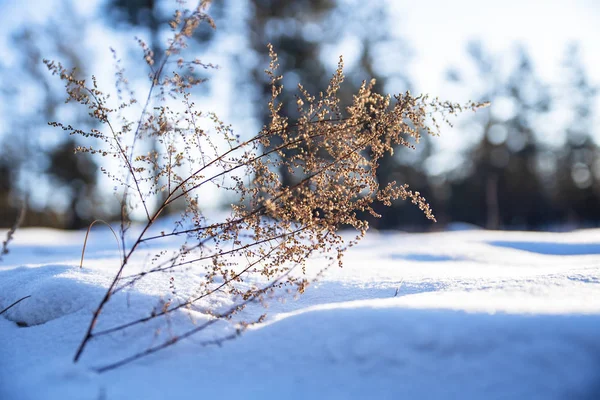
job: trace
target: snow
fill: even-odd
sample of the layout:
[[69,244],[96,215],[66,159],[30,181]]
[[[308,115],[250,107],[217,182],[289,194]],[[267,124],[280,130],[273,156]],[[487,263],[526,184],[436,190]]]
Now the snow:
[[[98,373],[94,368],[123,358],[209,320],[200,310],[176,313],[166,321],[159,319],[92,340],[77,365],[71,361],[94,311],[119,264],[119,250],[108,229],[93,230],[83,269],[78,268],[84,232],[65,232],[42,229],[19,229],[9,253],[0,264],[0,310],[25,296],[32,295],[0,316],[0,399],[189,399],[193,398],[378,399],[424,398],[443,399],[600,399],[600,230],[583,230],[565,233],[497,232],[460,227],[451,231],[423,234],[372,232],[346,255],[344,269],[333,268],[296,300],[271,301],[266,322],[219,346],[205,346],[203,342],[233,331],[230,325],[218,324],[169,348],[110,371]],[[165,300],[171,276],[177,283],[177,297],[184,298],[194,290],[200,279],[191,269],[165,275],[150,275],[130,290],[117,293],[103,312],[96,329],[105,329],[144,315]],[[232,306],[228,298],[218,297],[201,306],[222,309]],[[265,310],[257,305],[244,311],[248,317],[257,316]],[[142,267],[147,259],[142,253],[132,264],[133,269]],[[317,267],[324,261],[317,259],[311,262]]]

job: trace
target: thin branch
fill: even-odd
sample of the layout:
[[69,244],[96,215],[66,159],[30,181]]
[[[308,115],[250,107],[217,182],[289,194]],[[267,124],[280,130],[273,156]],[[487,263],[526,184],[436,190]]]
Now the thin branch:
[[[140,235],[130,250],[124,258],[122,263],[117,273],[113,279],[101,301],[94,313],[85,334],[84,338],[78,347],[78,348],[74,357],[74,362],[78,361],[86,345],[92,337],[92,332],[101,312],[106,304],[110,299],[113,290],[120,278],[124,269],[127,264],[129,259],[140,244],[139,240],[152,225],[153,220],[150,220],[140,234]],[[157,214],[155,218],[157,218]]]
[[[165,261],[154,268],[148,271],[125,277],[123,279],[131,278],[131,280],[115,289],[114,293],[124,289],[126,287],[131,285],[143,277],[151,273],[162,272],[186,265],[206,260],[213,259],[215,255],[210,255],[197,258],[191,260],[187,260],[178,264],[174,263],[181,255],[181,253],[179,253],[170,259]],[[282,239],[294,235],[306,230],[310,227],[308,225],[290,232],[282,233],[282,234],[257,241],[229,250],[220,252],[216,255],[221,256],[233,254],[268,242],[274,240]],[[200,247],[202,247],[207,239],[185,251],[187,252]],[[163,266],[168,264],[173,263],[165,268]]]
[[[140,188],[139,183],[132,165],[124,150],[112,125],[107,115],[104,121],[108,126],[113,136],[115,142],[119,151],[120,155],[123,159],[127,165],[130,174],[127,175],[127,179],[131,175],[133,179],[145,212],[149,219],[149,214],[144,198],[143,194]],[[96,95],[92,90],[85,86],[83,87],[94,99],[100,108],[104,108],[103,103]],[[126,188],[129,187],[128,183],[126,182]]]
[[16,301],[1,311],[0,310],[0,315],[4,314],[7,311],[11,308],[19,303],[24,300],[31,297],[31,295],[28,295]]
[[124,365],[157,352],[173,345],[180,341],[193,335],[209,327],[215,323],[234,314],[240,309],[251,303],[256,301],[258,297],[274,287],[278,284],[294,270],[300,263],[296,263],[296,265],[258,291],[254,292],[252,296],[246,300],[233,306],[223,313],[217,314],[214,319],[212,319],[199,326],[169,340],[159,345],[148,348],[144,351],[122,359],[122,360],[100,367],[95,368],[96,371],[100,373],[117,368]]
[[[193,173],[187,178],[178,184],[165,201],[166,205],[171,203],[194,190],[198,189],[205,184],[245,166],[248,166],[264,157],[289,148],[300,143],[323,136],[327,134],[331,134],[331,132],[321,132],[316,134],[306,136],[284,143],[261,154],[243,163],[212,176],[186,190],[182,190],[179,194],[174,197],[172,196],[190,180],[205,169],[232,152],[256,140],[259,138],[267,136],[266,134],[259,135],[231,149]],[[343,125],[342,130],[359,126],[362,122],[359,121],[356,125]]]
[[13,239],[13,235],[22,224],[25,217],[26,211],[26,201],[23,201],[16,219],[14,223],[8,231],[6,235],[6,239],[2,242],[2,248],[0,252],[0,261],[2,260],[2,256],[9,253],[8,245]]
[[201,295],[195,298],[179,304],[166,310],[151,315],[119,326],[99,331],[94,333],[93,336],[100,336],[122,330],[126,328],[140,324],[170,313],[176,310],[190,305],[219,291],[224,287],[236,280],[245,273],[265,259],[279,247],[283,244],[281,242],[279,245],[274,247],[266,254],[257,260],[250,264],[240,272],[216,287]]

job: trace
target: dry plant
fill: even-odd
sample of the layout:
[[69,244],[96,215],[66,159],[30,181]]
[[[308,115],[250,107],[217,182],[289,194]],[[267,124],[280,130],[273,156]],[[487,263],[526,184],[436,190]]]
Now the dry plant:
[[[338,91],[344,79],[342,58],[327,88],[317,95],[309,94],[300,84],[297,99],[299,119],[292,121],[282,115],[279,98],[283,90],[276,52],[270,47],[270,64],[266,72],[271,80],[270,123],[254,136],[243,140],[213,114],[196,110],[190,92],[203,81],[194,75],[194,68],[213,68],[199,60],[187,61],[181,56],[187,42],[200,23],[215,24],[207,14],[208,1],[201,1],[193,11],[177,11],[171,23],[173,35],[164,54],[156,60],[151,50],[140,40],[145,60],[150,70],[150,88],[138,119],[132,121],[123,115],[137,102],[130,95],[122,68],[117,71],[118,104],[112,105],[93,77],[90,84],[56,62],[44,61],[50,70],[65,82],[69,101],[75,101],[89,108],[89,115],[100,123],[102,128],[85,131],[59,123],[51,123],[71,133],[98,139],[105,144],[100,148],[79,146],[78,150],[116,159],[124,176],[103,168],[103,172],[123,188],[121,238],[124,254],[117,272],[94,313],[74,359],[78,361],[92,339],[184,311],[214,296],[228,296],[234,303],[229,309],[203,309],[210,318],[185,332],[121,360],[96,368],[106,371],[160,350],[203,330],[218,321],[235,321],[235,332],[204,344],[217,343],[235,337],[251,324],[262,321],[263,317],[249,321],[233,317],[251,303],[261,303],[278,290],[301,294],[315,276],[306,273],[307,261],[317,255],[328,258],[328,265],[342,265],[342,254],[365,234],[369,225],[359,217],[367,213],[377,216],[372,206],[376,201],[389,205],[397,199],[408,199],[422,210],[429,219],[435,219],[424,197],[395,182],[380,188],[376,176],[379,160],[397,145],[412,147],[422,134],[435,134],[441,122],[465,109],[477,109],[483,104],[469,103],[464,106],[408,93],[387,97],[373,92],[374,81],[363,83],[349,107],[341,108]],[[193,268],[203,277],[195,294],[183,301],[166,301],[160,309],[149,310],[146,316],[104,330],[94,329],[103,310],[113,296],[152,275],[182,269]],[[170,238],[185,237],[185,242],[173,255],[161,250],[141,272],[124,273],[133,255],[145,244]],[[204,191],[215,189],[234,193],[240,199],[222,220],[210,221],[197,201]],[[183,201],[186,207],[172,231],[151,234],[151,228],[165,211]],[[128,247],[125,238],[131,214],[137,208],[145,217],[143,228]],[[293,186],[283,186],[277,172],[282,166],[299,179]],[[164,149],[159,152],[149,151],[144,142],[156,138]],[[346,241],[338,231],[342,228],[355,228],[357,235]],[[156,197],[164,199],[158,206],[151,203]]]
[[9,243],[14,239],[14,235],[24,221],[27,207],[26,205],[26,201],[23,201],[19,209],[19,211],[14,223],[9,229],[6,234],[6,239],[2,242],[2,246],[0,250],[0,261],[2,261],[2,256],[9,253]]
[[[13,225],[9,229],[6,235],[6,239],[2,243],[2,247],[0,251],[0,261],[2,261],[2,256],[9,253],[9,244],[14,238],[15,233],[20,227],[24,221],[27,207],[27,201],[24,199],[20,207],[19,212]],[[6,312],[11,308],[15,306],[22,301],[32,296],[28,295],[19,299],[0,311],[0,316]]]

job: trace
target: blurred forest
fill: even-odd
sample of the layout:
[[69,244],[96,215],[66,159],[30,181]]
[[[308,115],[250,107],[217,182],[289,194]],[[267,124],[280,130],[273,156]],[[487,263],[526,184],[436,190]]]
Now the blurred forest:
[[[482,110],[459,120],[453,130],[457,138],[467,129],[475,139],[449,166],[432,170],[430,161],[445,150],[431,145],[437,138],[425,137],[413,152],[404,148],[385,158],[377,175],[381,185],[395,180],[421,192],[429,201],[439,222],[434,227],[413,204],[400,201],[391,208],[381,207],[382,218],[370,220],[377,229],[437,230],[453,222],[464,222],[492,229],[551,229],[600,225],[600,153],[595,135],[597,86],[588,78],[577,43],[563,50],[562,84],[548,84],[539,75],[526,48],[516,46],[512,54],[494,54],[476,40],[465,44],[465,55],[471,66],[468,70],[447,65],[448,84],[469,88],[472,100],[503,105]],[[118,219],[119,205],[110,186],[103,185],[98,163],[86,154],[73,155],[76,139],[49,132],[46,122],[65,118],[83,125],[90,123],[85,111],[64,104],[64,92],[42,65],[42,58],[59,59],[64,65],[75,66],[82,77],[99,61],[87,56],[90,44],[82,39],[93,34],[71,3],[64,1],[55,9],[56,15],[71,22],[63,25],[51,16],[46,23],[17,27],[11,34],[11,45],[19,49],[17,58],[8,66],[0,60],[0,112],[3,122],[0,135],[0,227],[12,226],[24,201],[27,205],[25,226],[46,226],[73,229],[85,227],[94,219]],[[192,50],[205,53],[202,58],[211,63],[211,52],[227,44],[228,34],[246,38],[248,45],[241,54],[229,50],[228,66],[236,71],[230,75],[258,128],[265,122],[270,89],[264,70],[268,63],[267,43],[272,43],[278,52],[284,81],[284,112],[292,118],[297,107],[293,89],[299,81],[313,94],[325,87],[333,71],[323,56],[350,33],[356,38],[357,61],[347,68],[342,102],[348,104],[363,79],[376,78],[378,90],[404,91],[413,89],[411,77],[403,66],[411,62],[412,53],[408,41],[390,33],[394,26],[383,2],[367,8],[352,0],[245,0],[245,15],[234,20],[227,2],[214,2],[210,11],[219,29],[202,28],[194,38]],[[174,2],[157,0],[104,0],[96,15],[109,30],[143,37],[159,60]],[[142,57],[133,39],[127,53],[119,55],[133,64]],[[285,184],[293,185],[295,177],[279,170]],[[381,68],[386,57],[393,57],[394,68]],[[548,121],[552,121],[552,131],[561,133],[555,137],[547,137]],[[128,71],[144,79],[148,71],[141,69]],[[500,66],[506,57],[513,61],[509,69]],[[112,60],[103,60],[103,68],[112,68]],[[239,93],[230,107],[239,107]]]

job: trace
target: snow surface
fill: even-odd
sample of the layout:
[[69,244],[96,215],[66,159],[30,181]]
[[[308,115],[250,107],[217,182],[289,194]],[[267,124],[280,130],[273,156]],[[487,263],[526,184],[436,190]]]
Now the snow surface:
[[[119,251],[110,232],[98,228],[91,235],[84,269],[78,267],[84,233],[36,229],[18,230],[10,252],[0,263],[0,310],[27,294],[31,296],[0,316],[0,399],[231,399],[236,398],[295,399],[600,399],[600,229],[559,233],[497,232],[467,229],[429,234],[372,233],[347,254],[344,269],[331,269],[301,297],[284,302],[272,301],[267,322],[220,346],[202,346],[202,341],[231,330],[231,326],[219,325],[150,356],[105,373],[95,373],[93,368],[116,360],[160,342],[208,318],[200,312],[181,313],[91,341],[78,365],[71,361],[93,312],[118,266]],[[192,269],[166,275],[153,274],[129,291],[116,295],[105,309],[96,329],[108,328],[142,315],[163,300],[173,275],[181,298],[192,292],[200,279]],[[217,298],[203,306],[218,308],[231,306],[225,298]],[[258,306],[243,311],[252,317],[265,311]],[[143,267],[146,257],[140,256],[134,262]]]

